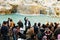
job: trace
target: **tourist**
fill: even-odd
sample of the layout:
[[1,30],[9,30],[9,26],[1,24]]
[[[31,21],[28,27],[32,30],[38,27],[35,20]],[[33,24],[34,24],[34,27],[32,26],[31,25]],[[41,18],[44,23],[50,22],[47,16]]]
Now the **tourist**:
[[49,22],[46,23],[46,28],[50,27],[49,26]]
[[27,18],[27,21],[25,23],[25,27],[27,28],[31,27],[31,24],[29,20]]
[[43,23],[42,26],[45,30],[46,26],[45,23],[44,25]]
[[37,36],[34,32],[34,28],[32,27],[29,28],[31,29],[28,29],[26,33],[27,39],[28,40],[38,40]]
[[27,21],[25,23],[25,27],[26,31],[25,29],[24,34],[26,34],[28,28],[29,29],[31,26],[31,24],[29,20],[27,18]]
[[55,22],[54,25],[54,32],[56,28],[57,28],[59,24]]
[[40,27],[42,28],[39,28],[39,31],[37,35],[38,39],[38,40],[42,40],[43,36],[45,35],[44,30],[45,32],[44,28]]
[[8,18],[7,22],[8,28],[10,23],[10,18]]
[[[8,21],[3,21],[2,27],[0,27],[0,32],[2,33],[0,35],[2,35],[0,36],[1,37],[0,39],[2,40],[3,39],[3,40],[16,40],[20,38],[20,39],[24,39],[24,40],[26,39],[26,40],[55,40],[55,39],[58,39],[59,40],[60,39],[60,24],[55,22],[54,24],[52,21],[51,23],[47,22],[47,24],[41,24],[41,23],[39,23],[37,24],[37,23],[34,23],[33,27],[31,25],[30,21],[26,17],[24,18],[25,24],[23,24],[22,20],[19,20],[17,24],[19,25],[15,26],[15,24],[11,18],[8,18]],[[25,26],[25,29],[24,29],[24,26]],[[10,35],[8,36],[9,33]],[[9,39],[10,36],[10,39]],[[9,27],[8,26],[9,26]],[[26,30],[25,30],[26,29]],[[2,36],[2,37],[1,36]],[[13,39],[12,38],[13,38]]]
[[13,31],[12,30],[15,25],[12,19],[10,19],[9,25],[10,29],[9,27],[9,32],[10,40],[13,33]]
[[17,23],[20,28],[23,28],[23,24],[21,20],[20,19],[18,23]]
[[9,30],[8,29],[7,22],[5,21],[3,21],[3,25],[1,29],[1,35],[2,33],[3,40],[9,40],[8,34]]
[[24,23],[26,27],[27,18],[25,16],[24,20],[25,22]]
[[34,33],[37,34],[38,32],[38,28],[37,23],[34,23],[34,27],[33,25],[34,29]]
[[11,30],[14,26],[14,23],[12,19],[10,19],[10,23],[9,26]]
[[17,28],[15,26],[13,29],[13,40],[17,40]]
[[40,28],[41,27],[41,23],[38,23],[38,27]]
[[54,34],[55,39],[58,39],[58,37],[60,34],[60,25],[57,25],[59,26],[55,29]]
[[54,31],[54,24],[51,22],[49,26],[49,28],[53,33]]
[[31,38],[31,35],[36,33],[34,33],[34,28],[32,27],[29,28],[31,29],[28,29],[26,33],[27,37],[27,38]]

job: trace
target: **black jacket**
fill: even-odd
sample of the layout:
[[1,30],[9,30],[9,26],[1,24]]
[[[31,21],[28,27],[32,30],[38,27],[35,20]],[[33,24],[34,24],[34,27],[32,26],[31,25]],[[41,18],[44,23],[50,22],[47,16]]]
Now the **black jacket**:
[[19,22],[17,23],[19,27],[23,27],[23,23],[21,22]]
[[[31,25],[30,21],[28,21],[28,27],[32,26]],[[27,20],[25,23],[25,27],[27,24]]]
[[36,33],[37,35],[38,31],[38,26],[34,26],[34,33]]
[[2,26],[1,31],[2,36],[3,35],[7,35],[8,34],[8,30],[9,31],[7,26]]

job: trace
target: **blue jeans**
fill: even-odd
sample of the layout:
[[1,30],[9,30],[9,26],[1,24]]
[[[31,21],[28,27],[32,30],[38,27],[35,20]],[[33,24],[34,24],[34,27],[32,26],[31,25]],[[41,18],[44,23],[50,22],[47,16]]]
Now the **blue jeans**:
[[13,40],[17,40],[17,37],[14,33],[13,36]]

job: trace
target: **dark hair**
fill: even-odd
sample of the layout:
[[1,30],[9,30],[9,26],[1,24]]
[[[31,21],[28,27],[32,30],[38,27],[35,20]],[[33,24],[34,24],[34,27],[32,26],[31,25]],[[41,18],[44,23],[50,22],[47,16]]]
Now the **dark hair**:
[[42,24],[42,27],[45,28],[47,26],[44,24]]
[[9,20],[12,21],[12,19]]
[[34,23],[34,25],[35,27],[37,23]]
[[42,25],[40,24],[42,23],[38,23],[38,26]]
[[3,21],[3,24],[7,24],[7,21]]

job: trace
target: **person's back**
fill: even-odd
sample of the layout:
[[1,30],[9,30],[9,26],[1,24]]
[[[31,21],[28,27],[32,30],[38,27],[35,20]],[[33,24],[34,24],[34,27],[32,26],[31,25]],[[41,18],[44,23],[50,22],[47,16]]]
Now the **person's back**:
[[32,26],[31,28],[27,30],[26,35],[28,35],[29,38],[33,33],[34,35],[34,28]]
[[57,40],[58,33],[59,35],[60,33],[60,27],[59,27],[54,31],[54,35]]
[[37,34],[38,32],[38,27],[36,22],[33,27],[34,27],[34,33]]
[[8,31],[8,28],[6,26],[2,26],[1,31],[1,33],[7,35]]
[[11,18],[10,21],[9,27],[12,28],[14,27],[14,23]]
[[36,27],[38,26],[34,27],[34,31],[37,35],[38,31],[38,28]]
[[21,20],[19,20],[18,24],[17,22],[18,26],[23,28],[23,24]]
[[10,22],[10,27],[14,28],[12,27],[14,27],[14,22]]
[[8,31],[7,22],[5,21],[4,20],[3,25],[1,29],[1,33],[3,38],[3,40],[9,40],[8,35]]

